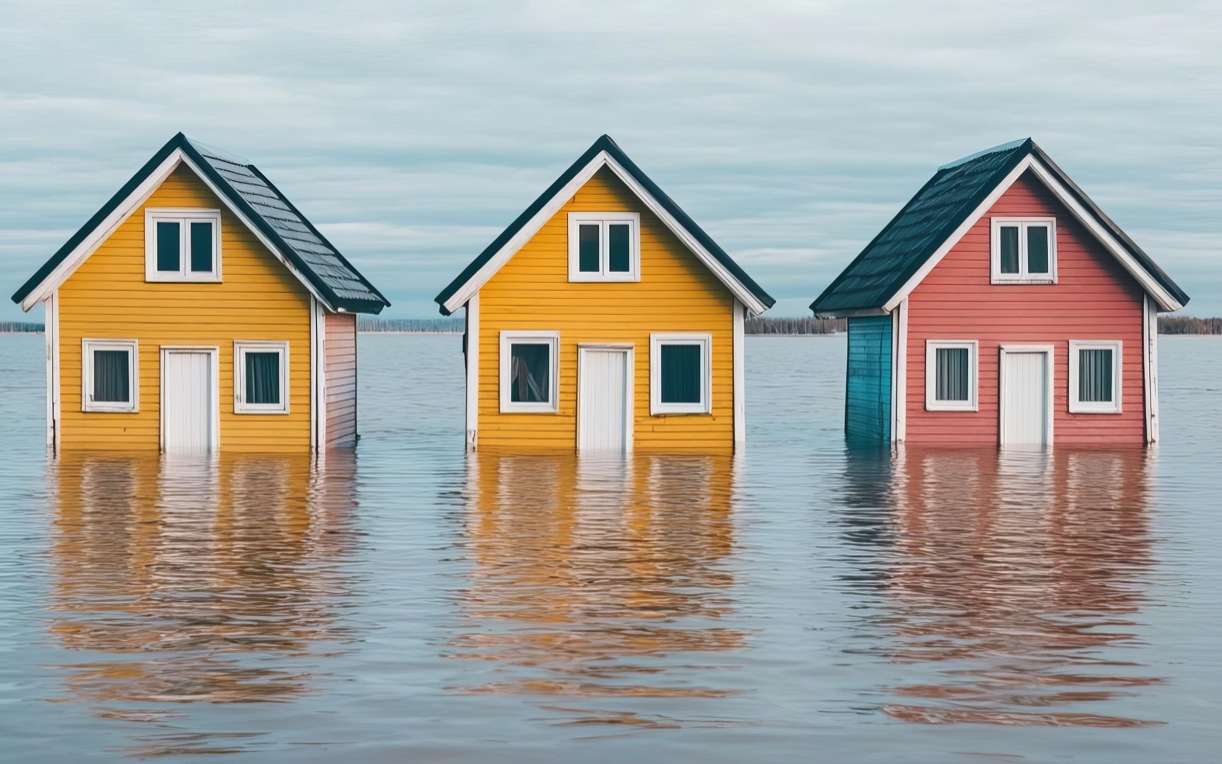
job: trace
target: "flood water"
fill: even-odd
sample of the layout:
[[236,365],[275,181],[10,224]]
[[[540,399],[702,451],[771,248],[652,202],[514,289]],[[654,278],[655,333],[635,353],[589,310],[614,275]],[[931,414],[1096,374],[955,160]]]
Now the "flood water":
[[1196,762],[1217,760],[1222,749],[1222,411],[1222,339],[1169,337],[1162,340],[1162,443],[1158,449],[1035,453],[909,449],[897,454],[845,450],[842,434],[843,338],[749,338],[749,444],[740,457],[637,456],[628,460],[464,454],[460,337],[362,336],[359,446],[315,466],[306,458],[226,456],[208,464],[102,454],[45,458],[42,337],[0,337],[0,417],[7,428],[0,505],[0,758],[20,762],[229,755],[271,761],[511,761]]

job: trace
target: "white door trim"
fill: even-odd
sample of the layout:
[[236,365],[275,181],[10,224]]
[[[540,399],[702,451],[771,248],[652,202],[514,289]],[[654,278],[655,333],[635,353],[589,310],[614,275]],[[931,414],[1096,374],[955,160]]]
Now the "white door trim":
[[582,372],[586,351],[623,352],[626,356],[624,452],[629,454],[633,449],[634,415],[635,348],[633,344],[619,343],[578,343],[577,405],[576,449],[580,450],[584,432],[584,422],[583,399],[581,387],[583,378]]
[[215,454],[219,449],[219,420],[220,416],[219,397],[219,346],[185,345],[161,345],[159,355],[159,448],[163,453],[165,449],[165,378],[166,358],[169,353],[180,352],[197,353],[204,352],[210,355],[211,386],[211,403],[210,451]]
[[999,350],[998,378],[999,382],[998,415],[998,445],[1005,445],[1004,434],[1004,415],[1006,367],[1006,359],[1008,354],[1029,353],[1045,353],[1045,418],[1046,446],[1052,446],[1054,439],[1053,429],[1055,405],[1054,392],[1054,379],[1055,347],[1049,344],[1001,344]]

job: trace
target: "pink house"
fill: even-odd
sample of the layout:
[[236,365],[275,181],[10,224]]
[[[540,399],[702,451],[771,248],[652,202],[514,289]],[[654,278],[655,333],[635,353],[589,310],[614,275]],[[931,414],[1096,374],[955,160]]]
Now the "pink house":
[[942,167],[810,306],[817,315],[848,317],[849,335],[845,423],[849,440],[964,445],[1137,445],[1158,440],[1157,312],[1181,309],[1189,298],[1030,138],[989,149]]

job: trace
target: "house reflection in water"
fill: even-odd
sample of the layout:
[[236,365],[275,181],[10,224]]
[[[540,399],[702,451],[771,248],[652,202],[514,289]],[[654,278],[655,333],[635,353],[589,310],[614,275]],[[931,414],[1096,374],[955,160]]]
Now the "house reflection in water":
[[105,716],[137,719],[157,717],[107,705],[135,702],[243,702],[285,699],[308,690],[309,678],[293,667],[292,658],[328,642],[326,650],[339,651],[347,634],[335,616],[350,592],[341,564],[352,551],[353,455],[338,452],[321,468],[312,467],[309,457],[227,455],[214,460],[178,460],[133,456],[66,454],[54,463],[57,492],[52,542],[54,619],[50,628],[68,650],[81,652],[81,660],[64,665],[70,699],[94,705]]
[[[883,630],[879,656],[907,667],[911,680],[888,691],[900,698],[882,708],[893,717],[919,723],[983,723],[1033,725],[1131,726],[1158,722],[1106,712],[1109,704],[1158,681],[1127,660],[1125,644],[1134,642],[1138,615],[1146,600],[1146,574],[1152,563],[1147,501],[1147,452],[1139,449],[1109,451],[1056,449],[1051,451],[929,450],[906,448],[895,458],[892,490],[880,495],[868,486],[848,489],[881,501],[890,520],[866,537],[853,525],[848,538],[874,546],[873,560],[863,569],[883,607],[870,628]],[[875,460],[876,455],[851,455],[848,476],[869,474],[851,467],[855,459]]]
[[[459,600],[467,625],[449,647],[451,657],[484,662],[495,676],[462,688],[467,691],[589,697],[722,697],[728,690],[707,685],[708,672],[691,669],[692,653],[699,652],[706,663],[709,654],[743,647],[744,633],[723,625],[734,609],[733,576],[723,565],[734,545],[730,512],[734,462],[731,456],[644,455],[600,458],[571,455],[503,455],[476,451],[468,461],[468,514],[464,535],[475,567]],[[602,711],[598,721],[651,725],[628,710],[618,716]]]

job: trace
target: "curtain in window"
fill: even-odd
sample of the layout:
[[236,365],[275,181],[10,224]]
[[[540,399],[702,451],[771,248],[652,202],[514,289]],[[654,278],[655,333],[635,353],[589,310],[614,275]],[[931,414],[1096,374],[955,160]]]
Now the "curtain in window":
[[1002,274],[1019,274],[1019,228],[1015,226],[1002,226],[1000,230],[1000,268]]
[[660,374],[661,382],[661,402],[666,403],[701,403],[701,345],[664,345],[660,348],[661,368]]
[[158,271],[177,272],[180,268],[180,233],[179,222],[156,222],[156,258]]
[[190,222],[190,271],[195,272],[211,272],[213,268],[212,260],[213,246],[213,227],[211,222]]
[[1038,226],[1032,225],[1027,227],[1027,248],[1028,274],[1049,274],[1049,230],[1047,226]]
[[511,357],[510,380],[512,402],[537,403],[546,403],[550,401],[549,390],[550,383],[549,364],[549,356],[551,348],[549,344],[523,344],[511,345]]
[[1113,361],[1111,349],[1079,349],[1078,387],[1078,397],[1080,402],[1111,402],[1113,398],[1112,381],[1113,383],[1112,365]]
[[280,387],[280,354],[276,352],[249,352],[244,352],[245,362],[245,402],[249,404],[279,404],[281,400]]
[[130,374],[129,353],[125,350],[93,350],[93,402],[130,402]]
[[578,226],[579,236],[579,272],[587,272],[598,273],[600,269],[599,242],[600,234],[600,225],[596,224],[582,224]]
[[970,352],[967,348],[936,348],[936,401],[970,401],[970,372],[969,368]]
[[630,226],[626,224],[610,224],[608,232],[609,242],[609,272],[626,273],[630,271],[630,251],[629,238]]

